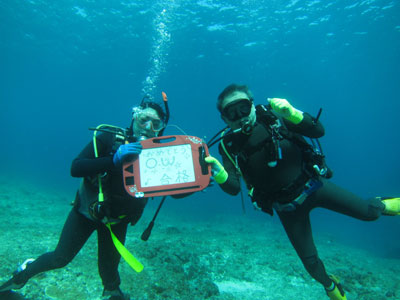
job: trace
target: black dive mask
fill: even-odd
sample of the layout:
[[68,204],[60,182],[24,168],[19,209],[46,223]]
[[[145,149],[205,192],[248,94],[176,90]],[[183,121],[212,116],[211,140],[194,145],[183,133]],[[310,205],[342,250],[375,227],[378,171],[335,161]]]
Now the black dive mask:
[[239,120],[250,115],[253,103],[251,100],[247,99],[239,99],[227,105],[223,110],[221,114],[228,120],[232,122],[238,121]]

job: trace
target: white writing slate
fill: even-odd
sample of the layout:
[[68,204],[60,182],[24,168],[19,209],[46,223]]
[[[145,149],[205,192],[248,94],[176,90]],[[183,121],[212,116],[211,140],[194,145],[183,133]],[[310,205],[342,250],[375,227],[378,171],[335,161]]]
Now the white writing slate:
[[139,157],[140,183],[142,187],[149,187],[183,183],[195,181],[195,174],[192,154],[191,145],[189,144],[185,144],[181,145],[178,145],[154,148],[143,149]]

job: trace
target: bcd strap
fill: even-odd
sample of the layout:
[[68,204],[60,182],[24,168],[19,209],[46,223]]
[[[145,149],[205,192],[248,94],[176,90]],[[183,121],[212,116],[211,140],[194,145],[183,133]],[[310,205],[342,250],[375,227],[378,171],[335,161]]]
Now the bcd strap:
[[[109,229],[113,243],[117,250],[121,256],[129,265],[133,269],[137,272],[141,272],[143,270],[143,266],[126,248],[117,238],[112,231],[111,226],[112,224],[109,222],[104,225]],[[98,126],[94,129],[93,139],[94,153],[96,158],[98,158],[97,139],[97,131],[105,131],[100,129],[104,127],[108,129],[110,128],[123,130],[122,128],[111,125],[102,124]],[[104,202],[104,196],[102,188],[101,174],[98,174],[98,184],[99,188],[98,199],[99,203]],[[116,134],[117,137],[117,133]]]
[[[278,118],[264,105],[258,105],[256,110],[257,114],[257,119],[261,120],[266,128],[271,131],[272,139],[275,147],[270,150],[276,153],[271,153],[272,157],[280,159],[283,158],[279,144],[279,140],[286,139],[297,145],[302,151],[305,164],[303,167],[304,171],[308,173],[312,176],[316,175],[327,178],[331,178],[333,173],[331,169],[326,165],[325,156],[322,151],[322,149],[318,139],[310,139],[311,145],[302,135],[291,132],[287,127],[282,125]],[[317,118],[313,119],[314,126],[318,122],[322,109],[320,109]],[[272,160],[270,167],[275,165]]]

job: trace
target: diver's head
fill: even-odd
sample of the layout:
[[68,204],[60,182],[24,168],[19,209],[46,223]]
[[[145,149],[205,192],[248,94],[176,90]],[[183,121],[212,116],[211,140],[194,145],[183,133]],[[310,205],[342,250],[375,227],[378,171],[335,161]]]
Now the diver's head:
[[139,106],[132,108],[132,132],[135,137],[139,139],[144,139],[159,136],[160,132],[165,128],[166,124],[166,114],[162,108],[158,103],[148,100],[148,98],[144,98]]
[[225,123],[233,130],[241,128],[243,133],[250,133],[255,123],[256,119],[255,107],[253,101],[253,96],[251,92],[248,87],[243,85],[232,84],[227,87],[224,90],[218,97],[217,107],[221,114],[221,116]]

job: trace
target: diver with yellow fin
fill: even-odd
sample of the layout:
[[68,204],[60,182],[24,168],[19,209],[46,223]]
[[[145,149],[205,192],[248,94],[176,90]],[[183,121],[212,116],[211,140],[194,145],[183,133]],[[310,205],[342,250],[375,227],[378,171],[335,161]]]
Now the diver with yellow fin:
[[[332,171],[327,167],[322,150],[317,139],[324,135],[324,129],[319,120],[320,112],[316,118],[295,108],[286,99],[268,98],[268,105],[254,105],[253,95],[246,85],[231,84],[222,91],[217,100],[217,108],[228,128],[220,132],[222,136],[213,141],[217,135],[207,143],[209,147],[220,141],[219,152],[222,158],[222,164],[215,158],[210,156],[205,159],[212,167],[215,180],[226,193],[236,196],[240,191],[240,176],[244,179],[254,206],[258,209],[269,214],[277,213],[289,239],[308,273],[325,288],[326,293],[331,300],[346,300],[343,288],[336,277],[327,274],[323,263],[319,257],[313,240],[309,213],[314,208],[321,207],[365,221],[374,221],[382,215],[400,215],[400,198],[373,198],[366,201],[329,181]],[[309,144],[304,137],[311,138],[313,142]]]
[[130,128],[123,128],[107,125],[103,125],[93,128],[94,132],[93,139],[79,154],[73,161],[71,167],[71,176],[83,178],[73,206],[65,223],[57,246],[54,251],[43,254],[36,259],[28,259],[19,267],[10,280],[0,286],[0,293],[6,293],[13,290],[22,288],[28,280],[37,274],[66,266],[79,252],[93,232],[97,230],[98,242],[98,269],[104,288],[103,295],[104,299],[115,300],[129,300],[129,295],[123,293],[119,287],[121,282],[118,270],[121,255],[133,269],[138,272],[142,271],[143,266],[124,246],[128,224],[135,225],[140,218],[147,203],[147,198],[134,198],[125,191],[122,176],[122,166],[125,159],[136,159],[143,149],[140,140],[161,136],[168,122],[169,116],[167,97],[163,91],[163,101],[156,101],[145,96],[139,106],[133,108]]

